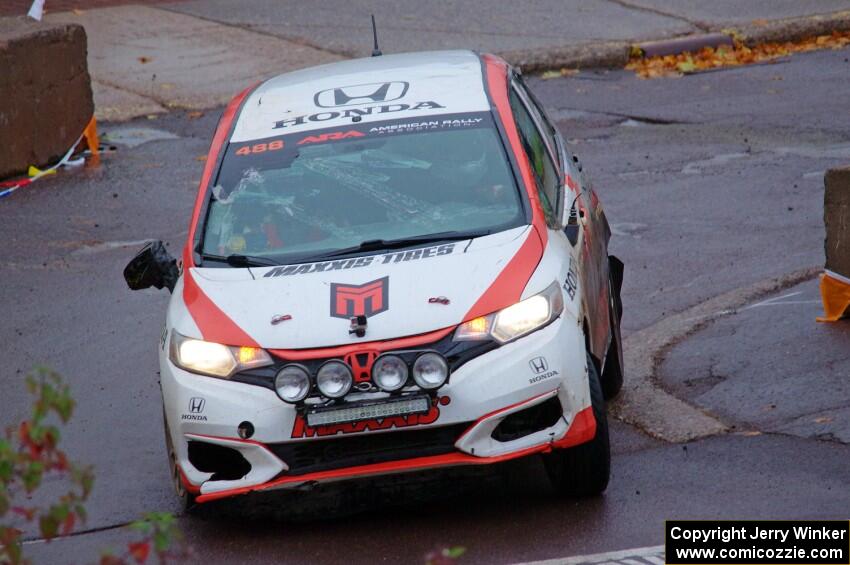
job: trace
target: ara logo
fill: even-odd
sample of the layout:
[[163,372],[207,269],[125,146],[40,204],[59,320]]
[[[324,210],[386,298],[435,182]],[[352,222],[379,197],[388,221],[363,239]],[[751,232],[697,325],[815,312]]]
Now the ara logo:
[[409,82],[395,81],[392,82],[372,83],[346,86],[328,89],[315,93],[314,102],[316,106],[324,108],[332,108],[373,103],[394,101],[404,97],[409,87]]
[[366,134],[355,130],[351,130],[346,132],[333,132],[316,135],[307,136],[297,142],[297,145],[302,145],[312,143],[318,143],[330,141],[335,141],[350,138],[354,138],[365,137]]
[[372,316],[388,310],[388,276],[359,285],[354,285],[335,283],[331,283],[331,293],[330,315],[334,317],[348,319],[359,316]]

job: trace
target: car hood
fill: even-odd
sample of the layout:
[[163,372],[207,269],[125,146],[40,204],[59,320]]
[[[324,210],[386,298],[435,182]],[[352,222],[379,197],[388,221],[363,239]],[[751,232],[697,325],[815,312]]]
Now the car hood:
[[[210,309],[228,318],[257,345],[269,349],[300,349],[352,344],[416,335],[454,326],[462,322],[527,239],[538,237],[529,225],[480,238],[389,252],[382,254],[315,263],[246,269],[222,268],[191,268],[187,275],[200,292],[184,293],[185,304],[205,339],[213,339],[217,333],[211,326]],[[349,334],[352,315],[367,314],[367,333],[361,338]]]

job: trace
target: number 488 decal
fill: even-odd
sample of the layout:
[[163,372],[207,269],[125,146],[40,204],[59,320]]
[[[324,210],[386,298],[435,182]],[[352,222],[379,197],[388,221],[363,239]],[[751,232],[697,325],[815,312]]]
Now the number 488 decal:
[[267,151],[274,151],[282,149],[284,146],[283,140],[277,140],[267,143],[257,143],[240,147],[235,153],[236,155],[241,156],[263,153]]

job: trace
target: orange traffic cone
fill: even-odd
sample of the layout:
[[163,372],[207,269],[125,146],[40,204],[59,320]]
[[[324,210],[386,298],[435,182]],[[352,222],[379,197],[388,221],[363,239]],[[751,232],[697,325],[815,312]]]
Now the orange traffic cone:
[[842,318],[850,306],[850,279],[827,270],[820,276],[820,287],[825,315],[816,319],[821,322],[832,322],[837,321]]

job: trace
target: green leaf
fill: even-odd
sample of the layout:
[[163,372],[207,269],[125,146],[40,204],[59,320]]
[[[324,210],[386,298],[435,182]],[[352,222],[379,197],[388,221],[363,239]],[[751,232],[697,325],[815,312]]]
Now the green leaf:
[[12,478],[14,467],[12,461],[8,460],[0,460],[0,482],[4,483],[9,482]]
[[8,512],[10,505],[9,501],[4,492],[0,492],[0,517],[4,516]]
[[22,478],[26,492],[31,492],[37,488],[41,482],[44,465],[39,461],[33,461],[27,465],[26,469],[22,473]]
[[152,531],[152,527],[151,523],[145,520],[138,520],[129,524],[128,528],[146,535]]
[[43,537],[50,539],[56,536],[58,531],[59,523],[54,517],[48,514],[40,517],[39,522],[40,530]]
[[85,521],[87,518],[87,513],[85,508],[84,505],[78,503],[78,504],[75,505],[75,511],[80,520]]
[[452,559],[456,559],[462,556],[466,552],[466,548],[461,546],[456,546],[451,548],[444,549],[444,555]]
[[168,550],[171,542],[170,536],[165,532],[159,531],[154,534],[153,539],[155,551],[158,553],[162,553]]

